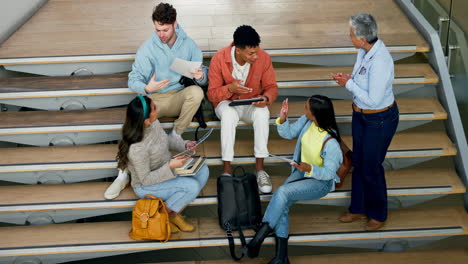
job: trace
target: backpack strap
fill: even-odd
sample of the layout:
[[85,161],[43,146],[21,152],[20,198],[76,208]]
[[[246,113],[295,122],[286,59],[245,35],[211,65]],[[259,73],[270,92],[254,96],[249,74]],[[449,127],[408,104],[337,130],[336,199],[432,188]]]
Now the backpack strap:
[[204,115],[203,108],[203,103],[204,101],[202,100],[199,107],[196,112],[194,116],[197,120],[199,124],[199,126],[197,128],[196,132],[198,132],[198,128],[200,128],[200,127],[204,129],[208,127],[207,126]]
[[[236,254],[235,249],[235,245],[231,227],[228,224],[226,233],[228,240],[229,244],[230,252],[232,259],[236,261],[240,261],[244,256],[245,255],[243,250],[241,251],[241,255],[239,258]],[[239,233],[239,237],[242,245],[241,249],[245,248],[247,243],[246,242],[245,237],[243,233],[242,229],[239,224],[237,227]],[[233,177],[235,177],[235,172],[240,168],[243,172],[243,174],[245,174],[245,170],[243,167],[239,166],[234,169],[234,170],[232,174]],[[237,201],[238,195],[236,195],[236,211],[238,215],[239,213],[239,201]]]
[[[233,260],[237,261],[241,260],[244,256],[244,254],[243,249],[240,257],[237,256],[235,250],[235,245],[233,236],[231,230],[227,230],[226,233],[228,239],[230,251],[231,256]],[[241,243],[242,247],[241,246],[242,249],[245,248],[246,244],[247,244],[243,233],[241,228],[238,229],[240,230],[238,230]]]

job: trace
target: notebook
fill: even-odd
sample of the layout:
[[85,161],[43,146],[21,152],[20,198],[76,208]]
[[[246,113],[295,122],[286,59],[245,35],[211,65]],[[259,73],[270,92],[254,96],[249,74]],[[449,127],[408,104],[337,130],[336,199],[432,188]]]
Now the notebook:
[[187,160],[181,168],[177,168],[176,167],[175,172],[177,176],[193,176],[197,174],[200,169],[204,164],[205,166],[206,158],[204,157],[199,156],[195,156]]

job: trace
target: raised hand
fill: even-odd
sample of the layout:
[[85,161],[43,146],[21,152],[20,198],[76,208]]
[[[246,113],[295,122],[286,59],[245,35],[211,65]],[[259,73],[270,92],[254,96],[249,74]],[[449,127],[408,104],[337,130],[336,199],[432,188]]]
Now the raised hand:
[[169,165],[170,168],[173,169],[182,167],[185,162],[191,157],[183,155],[181,156],[179,156],[170,160]]
[[288,98],[287,98],[282,102],[282,106],[280,112],[280,123],[284,123],[286,121],[288,114],[289,109],[288,102]]
[[152,93],[156,92],[165,88],[169,85],[170,81],[170,79],[160,80],[162,81],[156,81],[156,74],[154,73],[151,79],[147,85],[145,87],[145,91],[148,93]]
[[242,81],[238,80],[234,80],[228,87],[228,91],[232,93],[238,94],[242,94],[251,92],[252,90],[252,89],[241,85],[240,82]]
[[204,73],[202,68],[199,68],[195,69],[196,70],[190,72],[195,79],[199,81],[203,79],[203,77]]

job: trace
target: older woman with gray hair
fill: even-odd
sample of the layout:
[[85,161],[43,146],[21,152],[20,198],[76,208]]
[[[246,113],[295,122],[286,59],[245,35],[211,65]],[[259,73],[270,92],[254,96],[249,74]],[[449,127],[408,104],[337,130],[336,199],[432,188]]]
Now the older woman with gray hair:
[[399,121],[399,112],[394,97],[392,84],[394,79],[394,67],[393,60],[385,45],[377,36],[377,23],[372,15],[360,13],[350,17],[350,38],[354,46],[358,50],[357,59],[351,75],[341,73],[331,74],[336,82],[351,92],[353,99],[352,131],[353,143],[353,170],[351,198],[351,203],[347,212],[338,219],[342,222],[350,222],[367,217],[368,219],[365,229],[370,231],[382,228],[387,218],[387,192],[383,162]]

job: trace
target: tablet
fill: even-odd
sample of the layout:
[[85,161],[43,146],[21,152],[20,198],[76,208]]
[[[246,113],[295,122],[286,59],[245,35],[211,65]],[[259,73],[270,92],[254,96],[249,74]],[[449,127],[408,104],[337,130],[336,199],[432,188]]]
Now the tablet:
[[257,97],[255,98],[243,99],[233,100],[230,104],[229,102],[229,106],[247,105],[249,105],[253,102],[256,102],[263,101],[263,98],[261,97]]

